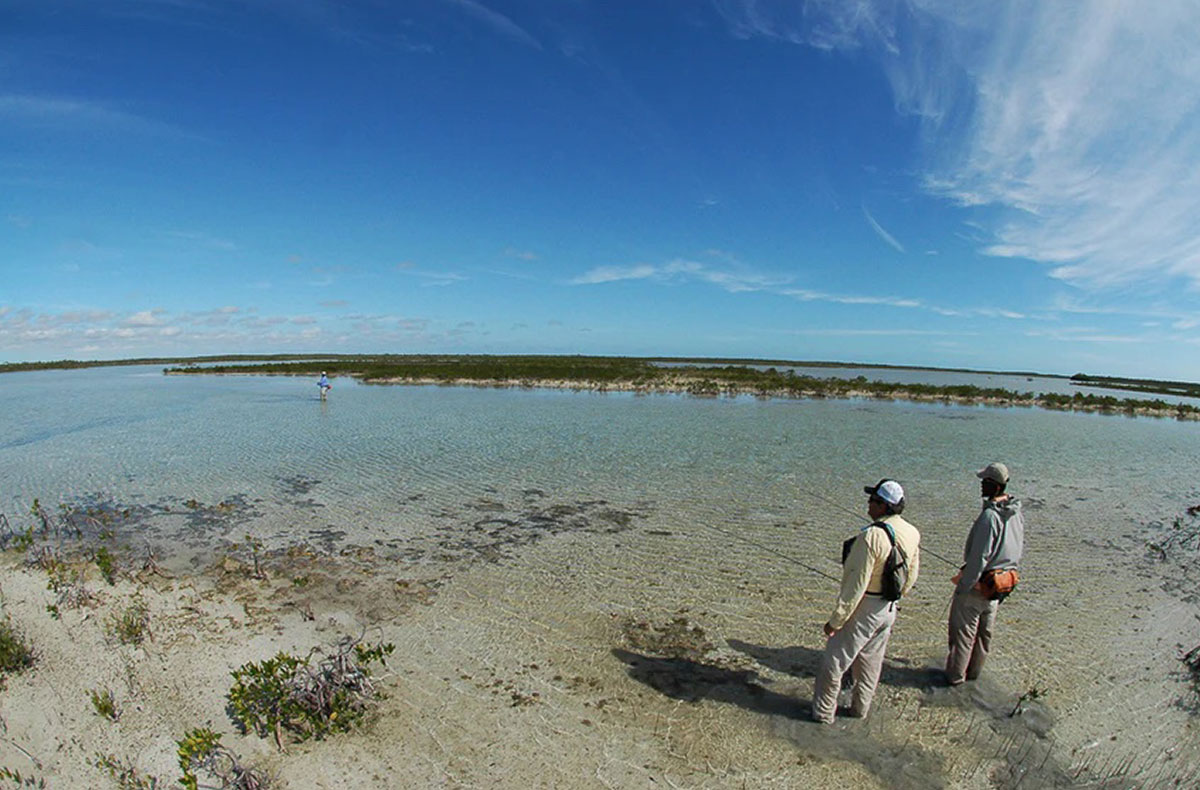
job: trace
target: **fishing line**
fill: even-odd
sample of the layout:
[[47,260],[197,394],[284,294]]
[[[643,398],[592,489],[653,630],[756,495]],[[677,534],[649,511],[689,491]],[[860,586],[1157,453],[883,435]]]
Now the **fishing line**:
[[780,557],[834,582],[840,582],[840,579],[768,546],[759,543],[736,533],[710,524],[708,528],[747,544],[776,555]]
[[[805,488],[793,482],[792,486],[800,492],[821,500],[834,507],[859,519],[863,518],[862,513],[857,513],[844,506],[832,499]],[[948,565],[956,568],[960,567],[960,563],[954,562],[942,556],[926,546],[920,546],[921,553],[930,555],[944,562]]]

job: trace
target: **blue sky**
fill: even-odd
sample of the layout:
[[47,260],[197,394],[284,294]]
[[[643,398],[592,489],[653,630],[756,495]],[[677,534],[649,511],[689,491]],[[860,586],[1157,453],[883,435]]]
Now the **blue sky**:
[[793,1],[437,0],[7,0],[0,13],[0,361],[246,352],[446,352],[736,356],[1111,374],[1197,380],[1200,366],[1200,17],[1190,2]]

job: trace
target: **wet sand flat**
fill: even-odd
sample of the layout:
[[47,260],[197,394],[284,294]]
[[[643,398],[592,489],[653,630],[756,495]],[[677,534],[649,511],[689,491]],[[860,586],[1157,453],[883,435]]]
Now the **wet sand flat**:
[[[805,540],[801,525],[786,542],[766,528],[742,531],[742,540],[672,513],[606,503],[544,501],[531,493],[518,503],[469,501],[429,552],[407,559],[393,547],[352,546],[338,541],[267,552],[265,580],[252,577],[245,547],[216,550],[199,569],[176,565],[172,578],[135,569],[111,588],[89,570],[94,602],[47,615],[46,574],[9,552],[0,582],[5,613],[39,653],[35,668],[9,677],[0,701],[2,765],[48,778],[52,786],[104,786],[95,753],[116,755],[166,783],[178,777],[174,743],[187,729],[209,723],[239,753],[289,787],[940,787],[1169,786],[1197,769],[1194,721],[1178,646],[1194,638],[1196,604],[1171,585],[1172,567],[1146,555],[1144,534],[1093,536],[1086,547],[1047,504],[1030,511],[1035,530],[1020,592],[1002,605],[993,657],[981,682],[954,691],[940,687],[936,669],[942,653],[950,574],[935,557],[925,557],[921,583],[903,606],[871,717],[828,729],[806,721],[822,639],[818,630],[832,604],[835,584],[797,563],[828,568],[829,545]],[[381,685],[387,694],[369,723],[349,733],[292,745],[281,755],[268,738],[239,733],[225,710],[231,670],[283,650],[302,654],[341,635],[361,635],[396,644]],[[104,622],[136,596],[147,602],[152,638],[138,646],[114,644]],[[111,688],[123,714],[111,723],[91,710],[89,691]],[[956,536],[929,528],[929,549],[947,555]],[[1109,568],[1107,588],[1079,584],[1099,567]],[[794,562],[755,546],[773,537]]]

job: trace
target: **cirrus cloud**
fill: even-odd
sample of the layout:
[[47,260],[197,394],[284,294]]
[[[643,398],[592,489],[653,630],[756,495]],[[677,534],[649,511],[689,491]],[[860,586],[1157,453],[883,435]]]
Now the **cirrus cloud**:
[[741,38],[764,37],[830,50],[867,52],[876,59],[889,80],[897,108],[920,118],[927,136],[929,157],[920,181],[926,190],[964,206],[989,208],[983,252],[996,257],[1020,257],[1050,265],[1053,276],[1078,285],[1110,290],[1135,284],[1165,288],[1180,278],[1200,287],[1200,236],[1194,232],[1195,197],[1200,191],[1200,61],[1194,42],[1200,39],[1200,17],[1191,1],[1054,3],[1027,0],[999,3],[982,0],[806,0],[715,0],[732,34]]

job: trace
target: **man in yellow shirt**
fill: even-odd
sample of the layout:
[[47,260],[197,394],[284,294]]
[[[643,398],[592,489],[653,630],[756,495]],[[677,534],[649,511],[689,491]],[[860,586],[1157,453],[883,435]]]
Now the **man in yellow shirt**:
[[812,708],[813,720],[822,723],[832,723],[835,717],[842,678],[847,669],[851,670],[854,682],[850,715],[861,718],[868,713],[879,679],[887,644],[897,611],[897,602],[883,597],[885,564],[892,550],[893,541],[907,561],[909,574],[899,594],[908,594],[919,574],[919,531],[900,516],[905,506],[904,490],[895,480],[884,479],[874,486],[863,487],[869,497],[867,512],[872,521],[845,543],[841,589],[833,614],[822,628],[828,640],[816,678]]

